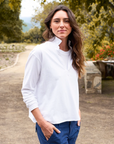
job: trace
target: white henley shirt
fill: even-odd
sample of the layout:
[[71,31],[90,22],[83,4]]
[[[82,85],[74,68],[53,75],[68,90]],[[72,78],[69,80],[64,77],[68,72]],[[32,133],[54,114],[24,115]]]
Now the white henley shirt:
[[55,124],[61,123],[67,121],[77,121],[80,119],[79,116],[79,99],[78,78],[78,73],[72,66],[71,49],[67,52],[64,51],[59,48],[61,41],[59,38],[55,37],[55,38],[36,46],[31,52],[28,58],[25,69],[25,73],[23,83],[22,90],[23,100],[26,104],[26,105],[29,109],[29,116],[31,120],[35,123],[36,121],[34,117],[31,112],[34,108],[39,108],[40,111],[45,120],[49,121],[50,123]]

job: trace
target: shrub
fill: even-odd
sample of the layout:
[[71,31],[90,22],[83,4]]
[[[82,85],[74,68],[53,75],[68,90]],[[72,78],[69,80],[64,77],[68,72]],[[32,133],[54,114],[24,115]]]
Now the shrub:
[[102,60],[108,58],[113,58],[114,56],[114,41],[112,44],[106,45],[102,45],[102,47],[99,51],[99,52],[95,54],[95,58],[91,60]]
[[9,60],[8,56],[5,60]]
[[31,43],[31,40],[29,39],[25,41],[28,43]]

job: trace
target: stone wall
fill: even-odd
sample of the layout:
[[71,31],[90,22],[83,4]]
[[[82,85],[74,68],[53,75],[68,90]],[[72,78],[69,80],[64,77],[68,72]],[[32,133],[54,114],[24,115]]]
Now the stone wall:
[[86,65],[86,69],[85,80],[85,92],[88,93],[102,93],[102,78],[101,73],[98,68],[94,65],[92,61],[88,61]]

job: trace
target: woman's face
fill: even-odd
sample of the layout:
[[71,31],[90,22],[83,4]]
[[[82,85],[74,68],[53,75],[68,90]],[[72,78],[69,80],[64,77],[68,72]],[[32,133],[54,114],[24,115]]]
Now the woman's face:
[[52,31],[55,35],[56,36],[61,39],[63,39],[67,38],[70,33],[71,33],[72,29],[69,22],[69,18],[67,14],[68,13],[62,10],[59,11],[57,11],[52,18],[51,22],[50,27],[52,30]]

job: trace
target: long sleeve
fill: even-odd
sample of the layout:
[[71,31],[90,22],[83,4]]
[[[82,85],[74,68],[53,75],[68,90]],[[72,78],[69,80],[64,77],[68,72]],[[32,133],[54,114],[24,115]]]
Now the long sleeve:
[[25,73],[23,83],[22,90],[21,90],[23,97],[23,101],[24,101],[26,105],[29,109],[31,111],[36,108],[38,107],[38,105],[36,97],[34,94],[34,91],[38,81],[40,73],[41,66],[41,62],[39,60],[34,54],[30,54],[28,60],[26,64],[25,71]]

